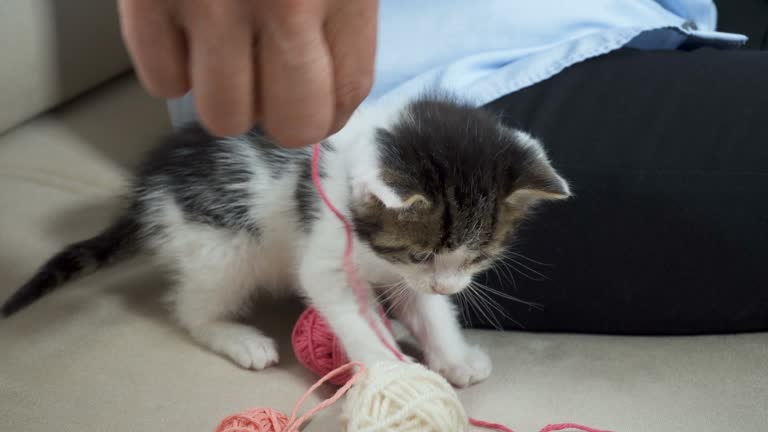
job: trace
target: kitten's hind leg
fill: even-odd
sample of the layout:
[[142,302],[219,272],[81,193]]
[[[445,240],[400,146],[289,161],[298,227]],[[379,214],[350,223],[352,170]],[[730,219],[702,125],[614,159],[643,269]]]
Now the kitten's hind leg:
[[173,300],[174,312],[179,322],[197,342],[213,351],[227,357],[243,368],[259,370],[278,363],[278,354],[275,342],[254,327],[235,321],[246,309],[258,281],[257,266],[254,255],[254,241],[249,235],[211,232],[198,232],[195,241],[186,240],[184,245],[167,244],[166,248],[172,248],[176,258],[174,263],[178,273],[178,283]]

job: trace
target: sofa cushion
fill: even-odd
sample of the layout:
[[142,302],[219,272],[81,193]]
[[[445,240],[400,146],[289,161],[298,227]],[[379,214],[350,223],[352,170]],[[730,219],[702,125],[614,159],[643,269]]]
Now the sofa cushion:
[[[0,431],[125,432],[162,430],[210,432],[229,413],[256,406],[271,406],[287,412],[315,378],[295,361],[289,346],[290,328],[302,307],[291,301],[263,304],[254,311],[252,320],[280,342],[281,364],[261,372],[246,371],[199,347],[170,321],[161,301],[169,282],[144,259],[125,263],[70,284],[7,320],[0,320]],[[489,349],[496,368],[488,381],[460,392],[468,412],[480,418],[503,422],[519,432],[533,432],[550,422],[574,421],[613,431],[763,431],[768,420],[768,334],[697,337],[655,338],[536,334],[516,332],[467,331],[470,341]],[[5,298],[29,277],[40,263],[64,244],[97,233],[116,211],[116,197],[142,152],[170,128],[163,104],[149,99],[133,79],[124,79],[10,132],[0,139],[0,297]],[[329,432],[339,430],[337,406],[312,422],[305,431]],[[326,388],[317,397],[330,395]]]
[[116,1],[90,0],[1,0],[0,5],[0,52],[2,56],[0,71],[0,93],[2,100],[0,107],[0,132],[49,108],[130,69],[130,63],[121,40],[116,9]]

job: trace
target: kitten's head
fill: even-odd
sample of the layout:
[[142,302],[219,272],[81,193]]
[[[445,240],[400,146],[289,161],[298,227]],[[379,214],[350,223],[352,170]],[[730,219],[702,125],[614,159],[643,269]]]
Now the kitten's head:
[[453,294],[466,288],[476,274],[488,268],[504,251],[506,245],[533,206],[541,201],[563,199],[570,195],[569,186],[552,167],[538,141],[524,133],[504,126],[497,117],[485,111],[441,98],[424,98],[408,105],[390,127],[376,131],[378,153],[377,170],[353,180],[353,196],[351,208],[357,237],[405,280],[411,288],[428,293]]

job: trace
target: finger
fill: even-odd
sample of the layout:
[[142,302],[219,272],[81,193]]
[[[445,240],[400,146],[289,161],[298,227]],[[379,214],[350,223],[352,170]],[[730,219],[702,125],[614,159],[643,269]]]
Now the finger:
[[201,6],[188,21],[190,38],[191,72],[192,83],[196,106],[201,122],[212,134],[223,136],[241,135],[253,126],[253,64],[254,58],[252,48],[253,32],[248,15],[244,15],[235,2],[198,2]]
[[284,1],[275,3],[274,14],[263,21],[261,60],[262,86],[262,102],[263,120],[266,130],[281,146],[296,147],[310,144],[325,138],[331,126],[334,101],[332,86],[332,66],[329,52],[322,29],[323,11],[318,9],[322,2],[306,2]]
[[163,3],[152,0],[119,0],[119,6],[122,34],[140,80],[149,93],[156,97],[171,98],[182,96],[189,90],[190,86],[187,70],[187,49],[183,32],[176,23],[170,11]]
[[263,83],[261,75],[261,68],[259,63],[261,47],[259,42],[257,39],[253,44],[253,57],[255,62],[252,73],[253,75],[253,107],[252,111],[254,122],[254,124],[260,125],[262,121],[262,117],[263,113],[262,108],[262,89]]
[[332,12],[326,25],[326,33],[333,61],[335,100],[335,115],[332,132],[336,132],[345,124],[352,113],[367,96],[373,84],[376,47],[378,0],[357,0],[353,2],[341,2],[338,10]]

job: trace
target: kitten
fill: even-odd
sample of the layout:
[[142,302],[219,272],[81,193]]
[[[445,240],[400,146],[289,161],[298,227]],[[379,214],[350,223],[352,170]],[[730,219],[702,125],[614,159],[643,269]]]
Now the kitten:
[[[320,201],[311,179],[311,149],[281,149],[256,130],[236,138],[216,138],[194,124],[174,133],[149,155],[138,173],[127,209],[110,228],[93,238],[70,245],[53,257],[1,309],[7,317],[75,276],[144,249],[152,252],[175,278],[173,309],[178,322],[200,343],[245,368],[262,369],[279,361],[274,341],[255,328],[238,322],[254,294],[295,290],[326,317],[351,359],[367,363],[392,358],[360,316],[340,265],[345,239],[341,224]],[[360,273],[373,287],[406,287],[393,312],[423,347],[426,363],[459,387],[486,379],[492,368],[486,353],[464,341],[450,296],[464,289],[476,274],[491,267],[532,206],[542,201],[569,197],[568,184],[553,170],[539,142],[524,132],[507,128],[491,113],[439,96],[424,96],[395,108],[360,108],[343,130],[323,142],[320,167],[323,184],[331,201],[353,220],[356,258]]]

